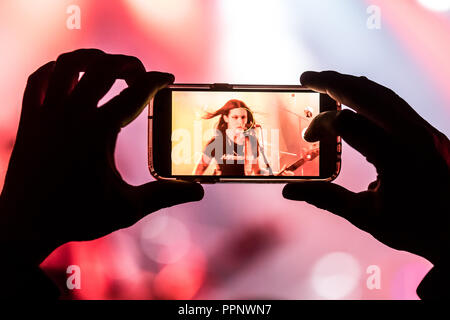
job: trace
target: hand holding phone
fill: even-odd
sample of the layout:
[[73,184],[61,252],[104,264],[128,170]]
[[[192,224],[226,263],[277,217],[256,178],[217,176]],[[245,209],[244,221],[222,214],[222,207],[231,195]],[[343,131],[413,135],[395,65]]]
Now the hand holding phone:
[[318,92],[327,93],[333,98],[356,111],[324,112],[313,121],[305,134],[305,138],[310,141],[318,141],[331,134],[338,134],[352,147],[359,151],[377,170],[377,179],[369,185],[367,190],[360,192],[353,192],[333,183],[310,182],[287,184],[283,191],[284,198],[304,201],[343,217],[359,228],[368,232],[381,242],[399,250],[405,250],[425,257],[436,266],[419,288],[419,296],[424,297],[448,297],[448,288],[450,281],[448,274],[450,237],[450,225],[449,221],[450,203],[448,199],[450,192],[450,142],[446,136],[434,128],[416,113],[407,103],[392,91],[364,77],[356,77],[329,71],[327,72],[305,72],[301,78],[301,83],[309,88]]
[[[123,180],[117,170],[114,161],[115,144],[119,131],[139,115],[151,97],[160,89],[173,81],[173,75],[156,72],[146,72],[144,66],[137,58],[123,55],[111,55],[95,49],[83,49],[60,55],[57,60],[47,63],[30,76],[25,91],[19,128],[0,199],[0,244],[10,272],[17,266],[37,267],[51,252],[63,243],[78,240],[91,240],[105,235],[118,229],[130,226],[149,213],[168,206],[201,199],[203,195],[202,187],[198,184],[155,181],[139,186],[131,186]],[[98,108],[98,102],[109,90],[116,79],[125,79],[129,87]],[[10,293],[20,289],[17,285],[6,292]],[[83,77],[79,78],[79,72],[84,72]]]

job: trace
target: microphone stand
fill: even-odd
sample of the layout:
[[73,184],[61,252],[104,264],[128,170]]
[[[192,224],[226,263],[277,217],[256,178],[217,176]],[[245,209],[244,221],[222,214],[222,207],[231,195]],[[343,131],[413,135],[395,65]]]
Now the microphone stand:
[[269,171],[269,175],[274,176],[273,171],[269,163],[265,154],[263,146],[262,146],[264,142],[262,127],[259,125],[255,126],[260,128],[261,136],[261,144],[259,145],[259,149],[263,157],[263,159],[265,163],[266,167]]

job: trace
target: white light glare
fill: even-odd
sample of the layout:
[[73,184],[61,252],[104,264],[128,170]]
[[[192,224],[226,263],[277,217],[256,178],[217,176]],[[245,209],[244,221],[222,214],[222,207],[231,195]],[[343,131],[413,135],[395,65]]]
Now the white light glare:
[[450,0],[418,0],[419,3],[426,8],[433,11],[442,12],[448,11],[450,8]]

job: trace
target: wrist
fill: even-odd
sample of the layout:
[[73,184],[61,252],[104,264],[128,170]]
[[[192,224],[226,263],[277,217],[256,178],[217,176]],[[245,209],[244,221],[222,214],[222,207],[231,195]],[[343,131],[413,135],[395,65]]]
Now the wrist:
[[56,299],[60,296],[60,292],[57,286],[53,282],[38,266],[28,265],[18,265],[15,260],[8,259],[4,259],[0,266],[0,271],[3,276],[2,285],[2,289],[0,292],[0,298],[13,299],[31,298],[40,300],[41,299]]
[[440,241],[441,245],[437,245],[436,250],[428,260],[433,263],[433,267],[424,277],[417,289],[417,293],[420,298],[428,300],[433,299],[446,299],[450,298],[450,277],[448,271],[450,267],[450,260],[447,242],[448,242],[445,238]]
[[[9,201],[3,192],[0,196],[0,248],[2,255],[3,261],[9,261],[10,268],[22,268],[25,266],[36,267],[54,250],[46,250],[51,247],[46,244],[46,235],[37,233],[33,227],[33,223],[32,219],[38,215],[30,216],[18,207],[18,201]],[[6,268],[3,262],[1,267]]]
[[440,299],[446,299],[450,298],[450,276],[448,272],[450,265],[449,261],[441,261],[440,264],[435,264],[433,267],[424,278],[417,288],[417,293],[419,297],[423,300]]

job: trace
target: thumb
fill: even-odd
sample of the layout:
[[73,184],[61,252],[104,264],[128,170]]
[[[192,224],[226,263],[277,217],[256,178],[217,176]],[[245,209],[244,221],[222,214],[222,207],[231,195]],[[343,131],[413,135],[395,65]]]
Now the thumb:
[[188,202],[197,201],[203,199],[204,191],[200,184],[196,183],[180,181],[155,181],[139,186],[133,186],[129,192],[129,197],[133,203],[133,208],[135,208],[132,219],[131,224],[136,222],[150,213],[161,209]]
[[386,133],[385,130],[378,126],[368,119],[361,115],[346,109],[341,111],[330,111],[319,114],[311,123],[305,133],[305,140],[309,141],[326,140],[337,135],[342,137],[349,145],[365,156],[368,161],[376,166],[378,170],[384,168],[388,164],[392,156],[397,150],[396,146],[394,142],[394,137]]
[[114,125],[120,125],[120,127],[124,127],[134,120],[142,111],[152,97],[160,90],[170,84],[174,82],[174,77],[172,74],[157,72],[147,72],[141,76],[128,87],[119,94],[103,105],[99,110],[103,113],[104,117]]
[[331,212],[347,220],[354,225],[362,230],[369,231],[371,224],[371,207],[373,203],[374,193],[369,191],[354,193],[339,185],[327,182],[303,182],[301,183],[291,183],[286,185],[283,190],[283,197],[291,200],[304,201],[317,207]]
[[325,182],[303,182],[301,183],[291,183],[286,185],[283,190],[283,197],[291,200],[304,201],[317,207],[337,214],[340,212],[347,211],[349,206],[356,194],[338,185]]

